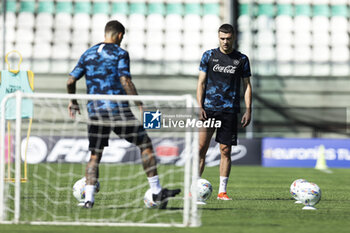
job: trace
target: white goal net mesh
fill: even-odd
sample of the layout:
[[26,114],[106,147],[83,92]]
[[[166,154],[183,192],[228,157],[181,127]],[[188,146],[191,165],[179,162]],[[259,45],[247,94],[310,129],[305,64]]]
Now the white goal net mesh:
[[[7,99],[16,98],[20,105],[26,104],[23,99],[32,99],[34,110],[32,120],[19,117],[20,121],[6,119],[5,114],[1,114],[1,145],[0,194],[0,222],[43,224],[112,225],[130,225],[195,226],[199,224],[194,195],[190,197],[190,185],[195,174],[197,174],[196,159],[198,139],[195,130],[186,127],[178,128],[169,126],[157,128],[157,125],[149,125],[150,121],[145,114],[157,112],[181,118],[191,115],[193,101],[190,96],[110,96],[73,95],[79,102],[80,112],[75,119],[70,118],[68,112],[68,103],[72,96],[61,94],[30,94],[16,93]],[[153,148],[156,154],[158,172],[162,186],[171,189],[181,188],[181,194],[169,200],[166,210],[146,208],[143,200],[145,192],[150,188],[141,163],[140,151],[135,145],[118,137],[113,131],[110,135],[109,146],[105,148],[99,168],[99,176],[100,190],[95,196],[95,206],[90,210],[79,207],[77,199],[73,196],[72,189],[75,182],[85,176],[85,170],[86,164],[90,157],[87,127],[89,120],[87,105],[88,101],[107,98],[112,101],[128,101],[131,109],[138,121],[146,127],[152,128],[146,130],[152,141]],[[139,110],[133,101],[143,101],[144,113]],[[6,97],[1,108],[5,109]],[[158,123],[162,124],[159,118]]]

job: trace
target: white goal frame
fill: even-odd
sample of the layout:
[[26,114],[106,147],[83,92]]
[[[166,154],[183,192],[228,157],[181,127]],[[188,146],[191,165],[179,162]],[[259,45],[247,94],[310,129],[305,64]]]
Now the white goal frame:
[[[21,107],[23,98],[34,99],[46,98],[47,99],[67,99],[67,107],[69,99],[86,100],[103,100],[126,101],[156,101],[160,102],[169,101],[184,101],[186,104],[186,108],[193,108],[197,106],[195,99],[190,95],[173,96],[139,95],[99,95],[77,94],[32,93],[24,93],[19,91],[6,95],[1,102],[0,135],[0,213],[0,224],[17,224],[24,223],[36,225],[77,225],[100,226],[136,226],[167,227],[188,227],[186,226],[196,227],[201,225],[197,207],[197,186],[190,183],[196,184],[198,176],[199,165],[198,150],[198,132],[190,128],[186,129],[185,136],[185,147],[186,159],[184,167],[184,192],[183,219],[182,223],[142,223],[92,222],[81,222],[39,221],[21,222],[20,218],[21,192],[21,126],[22,122],[21,111]],[[16,98],[15,142],[15,178],[14,187],[15,191],[14,196],[14,217],[11,221],[6,219],[5,167],[5,139],[6,129],[5,125],[6,121],[6,102],[11,98]]]

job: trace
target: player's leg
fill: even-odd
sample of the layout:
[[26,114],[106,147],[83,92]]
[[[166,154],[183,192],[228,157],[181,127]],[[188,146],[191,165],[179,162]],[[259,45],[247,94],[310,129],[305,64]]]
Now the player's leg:
[[218,199],[225,200],[230,200],[230,199],[227,195],[227,185],[230,174],[231,168],[231,145],[220,144],[220,151],[221,155],[220,166],[220,182],[218,194]]
[[[168,198],[174,197],[181,192],[181,189],[177,189],[171,190],[166,188],[162,188],[160,184],[159,178],[157,170],[157,164],[151,140],[146,134],[144,138],[140,140],[135,144],[140,148],[141,152],[142,161],[143,167],[146,173],[149,185],[153,194],[153,199],[159,204],[159,208],[163,209],[167,207]],[[141,129],[141,135],[143,134]]]
[[158,175],[157,168],[157,163],[152,145],[152,143],[148,136],[147,135],[146,140],[144,143],[136,143],[136,144],[140,149],[142,162],[143,168],[148,178],[149,177],[153,177]]
[[[133,114],[129,108],[125,108],[119,115],[113,117],[116,124],[116,126],[112,128],[113,132],[121,138],[126,140],[131,143],[139,147],[141,154],[142,164],[147,177],[154,177],[158,175],[157,170],[157,164],[151,141],[143,127]],[[155,191],[161,191],[160,190]]]
[[129,142],[134,144],[139,147],[141,154],[143,168],[146,174],[149,185],[153,195],[153,199],[157,202],[160,208],[166,208],[167,202],[168,197],[174,197],[182,191],[179,189],[170,190],[161,187],[160,183],[159,178],[157,170],[157,163],[151,140],[148,136],[145,130],[130,111],[129,113],[124,115],[123,118],[129,122],[133,121],[135,122],[135,126],[114,127],[113,130],[119,137],[123,138]]
[[[201,177],[204,171],[205,167],[206,156],[210,143],[212,136],[214,133],[215,132],[215,128],[207,128],[203,127],[199,129],[199,174],[199,178]],[[201,205],[205,205],[206,203],[205,201],[197,199],[197,204]],[[212,117],[212,112],[207,112],[207,115],[208,119]]]
[[206,154],[209,147],[212,136],[215,131],[215,128],[201,128],[199,134],[199,177],[201,177],[204,171],[205,165]]
[[92,208],[94,204],[94,195],[96,191],[95,186],[98,180],[99,174],[99,164],[101,160],[102,156],[103,148],[108,145],[108,141],[111,128],[109,126],[105,126],[97,124],[94,124],[94,121],[98,121],[98,119],[92,118],[92,123],[88,125],[89,150],[91,151],[90,159],[87,165],[85,174],[86,178],[85,195],[85,201],[84,208]]
[[227,186],[230,174],[231,168],[231,149],[232,145],[237,145],[237,114],[232,114],[224,113],[219,117],[222,123],[221,127],[217,132],[216,141],[220,143],[220,152],[221,156],[220,165],[220,183],[219,188],[218,195],[217,199],[224,200],[233,200],[227,196]]
[[85,175],[86,179],[85,194],[85,201],[84,207],[87,208],[92,208],[92,207],[94,203],[94,195],[96,191],[95,188],[99,175],[99,164],[102,157],[102,152],[97,152],[93,150],[92,149],[90,159],[86,167]]
[[[161,187],[158,175],[157,167],[157,163],[154,151],[152,145],[151,139],[147,136],[146,132],[142,130],[137,130],[141,132],[138,133],[139,136],[138,139],[135,139],[135,144],[139,147],[141,154],[142,165],[147,177],[151,190],[153,194],[157,194],[161,191],[162,187]],[[141,134],[144,134],[144,136],[140,137]]]
[[220,166],[220,176],[227,177],[229,177],[231,168],[231,145],[220,144],[220,151],[221,155]]

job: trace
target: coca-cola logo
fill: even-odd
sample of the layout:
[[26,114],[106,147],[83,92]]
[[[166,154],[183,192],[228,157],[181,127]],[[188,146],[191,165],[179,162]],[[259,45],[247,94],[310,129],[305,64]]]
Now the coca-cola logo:
[[213,67],[213,71],[216,72],[224,73],[233,74],[235,73],[236,67],[231,65],[225,66],[221,66],[218,64],[217,64]]

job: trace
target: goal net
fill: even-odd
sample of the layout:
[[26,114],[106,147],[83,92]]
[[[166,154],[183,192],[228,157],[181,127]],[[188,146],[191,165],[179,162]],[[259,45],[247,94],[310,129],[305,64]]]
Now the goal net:
[[[195,102],[191,96],[126,96],[49,94],[39,93],[32,94],[17,92],[6,96],[1,103],[1,114],[0,201],[0,223],[16,223],[77,225],[174,226],[196,226],[200,225],[196,202],[196,186],[190,184],[197,179],[198,169],[198,134],[191,123],[191,118],[196,117],[193,111]],[[75,182],[85,176],[85,168],[90,156],[88,148],[87,125],[91,120],[88,115],[87,102],[96,103],[102,99],[111,103],[123,103],[128,102],[131,110],[137,119],[126,124],[142,123],[151,139],[156,156],[158,173],[162,187],[172,189],[181,188],[181,194],[169,200],[167,209],[148,209],[144,203],[144,194],[150,188],[143,168],[139,148],[111,132],[109,146],[104,149],[99,171],[100,190],[95,196],[95,204],[92,210],[77,206],[79,201],[73,196],[73,186]],[[75,119],[70,118],[68,111],[69,100],[74,98],[79,102],[80,112]],[[27,104],[33,104],[33,119],[22,118],[20,110]],[[13,101],[16,115],[15,119],[7,119],[8,101]],[[136,101],[142,101],[144,110],[137,108]],[[132,135],[138,132],[127,132]],[[186,118],[190,119],[187,126]]]

